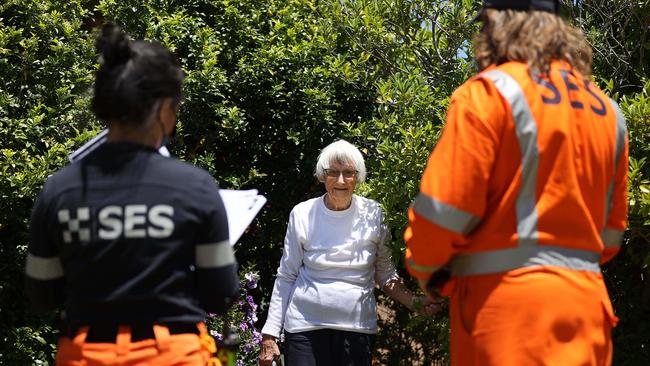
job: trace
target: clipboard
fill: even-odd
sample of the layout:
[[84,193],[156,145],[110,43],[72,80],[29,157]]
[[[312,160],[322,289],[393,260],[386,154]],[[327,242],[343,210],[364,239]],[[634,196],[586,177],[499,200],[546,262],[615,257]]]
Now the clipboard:
[[228,219],[229,231],[229,241],[233,247],[267,201],[265,197],[259,194],[256,189],[246,190],[236,190],[220,189],[219,192],[225,207]]
[[[104,129],[98,134],[68,156],[68,160],[72,163],[82,159],[91,152],[98,148],[99,146],[107,141],[108,129]],[[170,157],[169,151],[164,145],[157,150],[160,154],[166,157]]]

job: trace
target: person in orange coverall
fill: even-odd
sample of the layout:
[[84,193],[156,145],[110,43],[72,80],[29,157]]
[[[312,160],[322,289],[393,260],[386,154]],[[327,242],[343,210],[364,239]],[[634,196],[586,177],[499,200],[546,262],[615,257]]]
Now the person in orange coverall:
[[611,329],[617,324],[599,266],[618,252],[626,224],[627,209],[626,190],[628,150],[626,123],[617,105],[590,81],[591,51],[581,32],[565,23],[557,14],[559,1],[499,1],[484,1],[480,17],[482,28],[475,40],[476,57],[481,70],[453,93],[442,135],[430,157],[422,177],[420,191],[409,210],[409,226],[405,232],[407,269],[431,294],[450,296],[451,365],[610,365],[612,353]]

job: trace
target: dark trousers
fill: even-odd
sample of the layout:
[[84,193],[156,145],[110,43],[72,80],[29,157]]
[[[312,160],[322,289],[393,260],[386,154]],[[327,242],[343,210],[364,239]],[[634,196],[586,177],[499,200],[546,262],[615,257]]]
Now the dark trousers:
[[322,329],[297,333],[285,332],[285,349],[284,356],[285,366],[370,366],[372,361],[372,355],[376,335],[329,329]]

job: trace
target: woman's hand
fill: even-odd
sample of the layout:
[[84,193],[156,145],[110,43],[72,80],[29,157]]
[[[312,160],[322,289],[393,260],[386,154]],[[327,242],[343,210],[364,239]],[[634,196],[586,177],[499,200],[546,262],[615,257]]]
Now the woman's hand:
[[383,287],[383,291],[392,298],[400,302],[411,310],[416,312],[420,315],[427,316],[432,316],[442,309],[444,301],[441,297],[434,300],[426,296],[415,296],[405,285],[401,279],[397,278],[390,281]]
[[260,352],[258,359],[260,366],[271,366],[274,359],[275,360],[280,358],[280,352],[278,347],[276,341],[275,337],[265,334],[264,333],[262,341]]
[[426,296],[414,296],[412,302],[412,309],[420,315],[427,316],[433,316],[441,310],[443,306],[443,300],[439,299],[438,301],[434,301]]

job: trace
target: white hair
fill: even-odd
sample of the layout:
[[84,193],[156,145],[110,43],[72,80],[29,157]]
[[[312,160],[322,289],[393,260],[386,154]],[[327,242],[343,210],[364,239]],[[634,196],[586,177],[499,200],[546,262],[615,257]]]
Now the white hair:
[[320,152],[314,174],[317,178],[322,179],[325,175],[324,170],[329,168],[331,163],[336,162],[344,164],[350,164],[358,171],[357,176],[358,183],[365,181],[366,175],[366,171],[364,159],[358,148],[344,140],[338,140],[328,145]]

